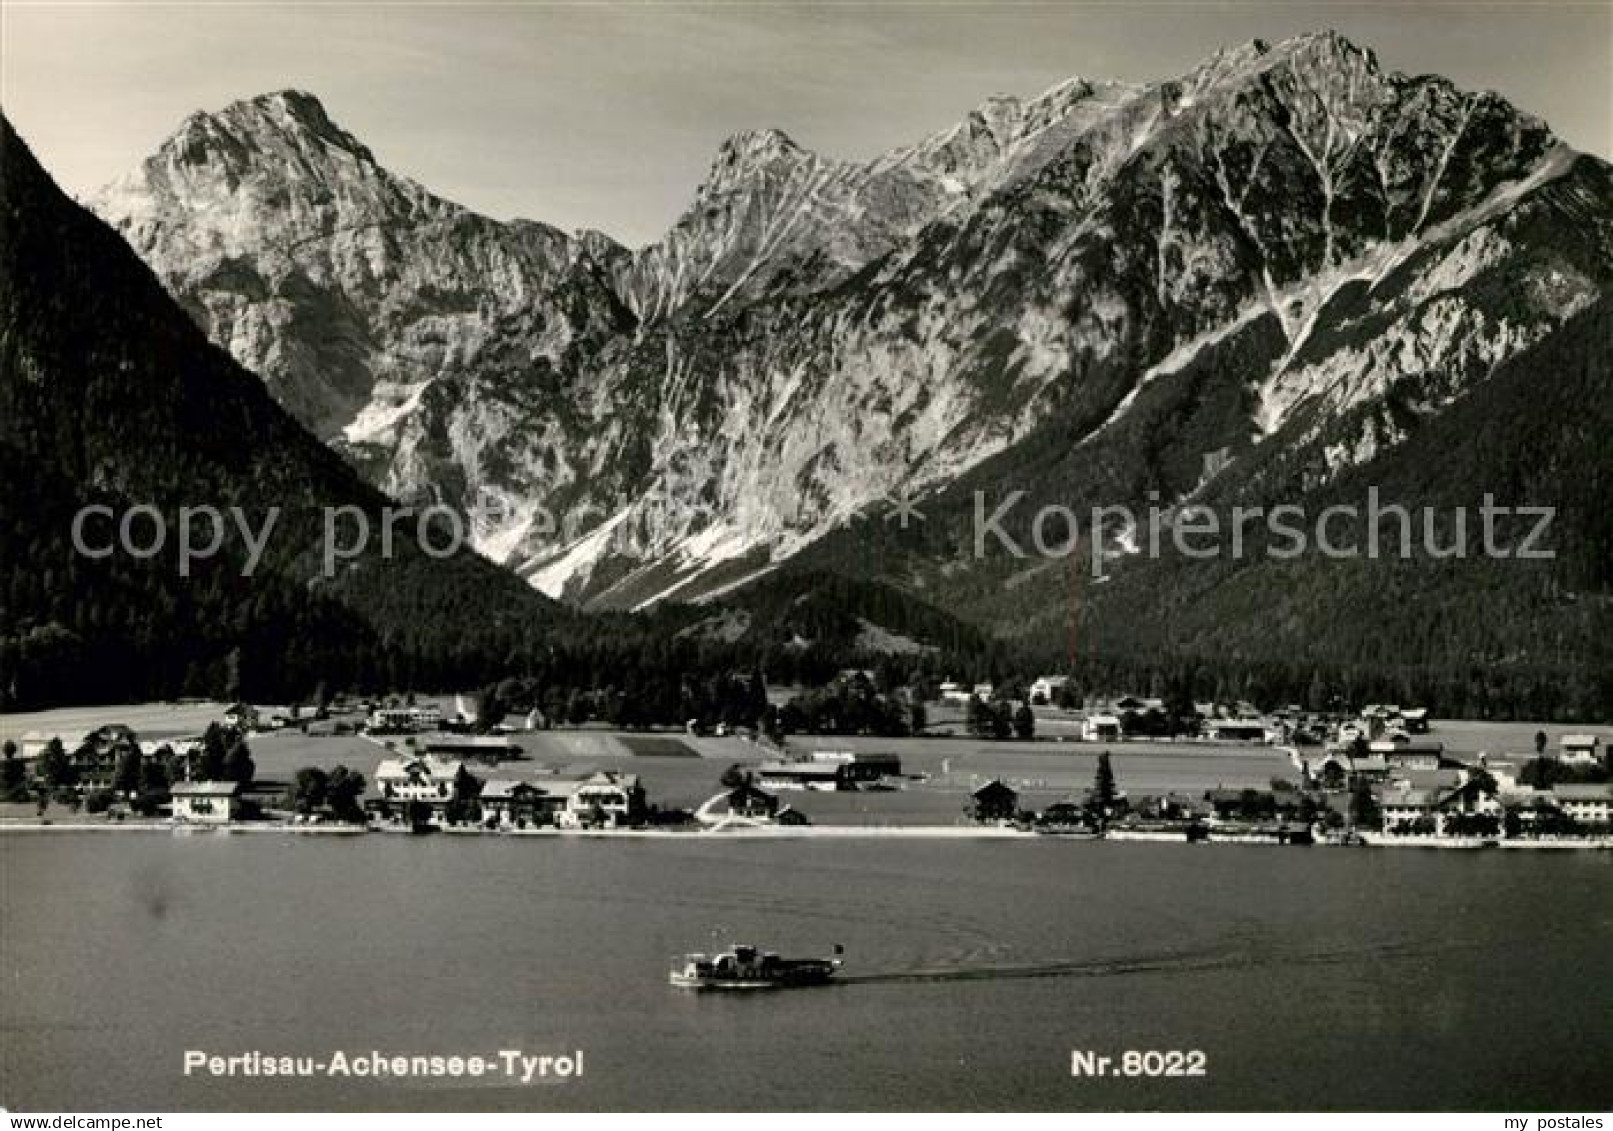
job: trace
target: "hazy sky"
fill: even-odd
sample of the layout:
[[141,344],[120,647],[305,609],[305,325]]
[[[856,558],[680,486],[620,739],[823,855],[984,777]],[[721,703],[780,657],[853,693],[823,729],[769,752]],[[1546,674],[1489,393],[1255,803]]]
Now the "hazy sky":
[[819,153],[860,159],[949,125],[994,92],[1032,95],[1071,75],[1143,81],[1177,75],[1218,46],[1330,27],[1373,49],[1390,69],[1445,74],[1463,87],[1493,89],[1546,120],[1569,143],[1606,157],[1613,146],[1613,3],[1260,4],[1092,3],[679,4],[537,3],[36,3],[0,0],[0,105],[63,186],[81,196],[132,165],[161,142],[189,112],[286,86],[310,90],[387,165],[450,198],[497,217],[529,216],[568,228],[596,226],[631,244],[655,239],[685,206],[722,138],[741,129],[776,125]]

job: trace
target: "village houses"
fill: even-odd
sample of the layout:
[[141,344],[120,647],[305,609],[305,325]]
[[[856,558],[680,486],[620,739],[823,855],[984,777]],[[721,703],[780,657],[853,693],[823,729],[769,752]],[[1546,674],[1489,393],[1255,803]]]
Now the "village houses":
[[561,827],[581,828],[594,827],[629,827],[640,823],[645,813],[645,792],[638,776],[614,771],[599,771],[577,782],[566,807],[558,816]]
[[1596,784],[1559,784],[1551,790],[1552,799],[1564,815],[1580,826],[1606,831],[1613,823],[1613,788],[1606,783]]
[[1056,705],[1071,682],[1070,676],[1041,676],[1031,684],[1028,694],[1031,703],[1037,705]]
[[1591,734],[1564,734],[1559,742],[1562,761],[1581,764],[1598,762],[1599,758],[1599,737]]
[[175,822],[202,824],[227,824],[239,817],[241,786],[234,781],[195,781],[175,783],[172,787],[172,816]]
[[971,814],[975,820],[983,822],[1003,822],[1013,820],[1018,813],[1018,793],[1000,780],[994,779],[973,791],[971,798]]

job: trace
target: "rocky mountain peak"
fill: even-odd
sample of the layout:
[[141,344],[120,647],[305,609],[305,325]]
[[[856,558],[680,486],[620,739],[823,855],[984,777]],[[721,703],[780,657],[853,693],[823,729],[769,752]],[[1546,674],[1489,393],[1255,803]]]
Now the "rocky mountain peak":
[[301,132],[373,161],[372,153],[351,134],[334,123],[320,100],[309,92],[293,89],[287,89],[262,95],[247,102],[235,104],[245,110],[250,107],[288,132]]
[[360,225],[456,215],[464,210],[436,197],[406,178],[393,175],[378,163],[370,149],[331,119],[318,97],[291,88],[237,101],[216,112],[191,114],[148,159],[103,189],[91,206],[141,249],[166,240],[161,231],[170,222],[188,216],[179,257],[202,271],[215,255],[235,255]]
[[724,140],[718,149],[705,185],[708,190],[725,188],[743,180],[758,171],[780,162],[794,163],[811,155],[782,130],[774,128],[741,131]]
[[271,160],[317,160],[332,150],[349,158],[373,164],[375,159],[368,148],[332,121],[319,99],[308,92],[287,89],[240,100],[215,113],[200,112],[190,115],[155,157],[175,166],[197,168],[214,165],[226,170],[241,170]]
[[[444,367],[444,358],[475,358],[475,371],[499,388],[557,368],[578,339],[615,331],[620,309],[585,259],[601,265],[627,253],[601,235],[574,239],[547,225],[528,221],[501,223],[478,215],[383,167],[360,141],[332,120],[317,97],[298,90],[280,90],[189,117],[154,155],[99,194],[92,206],[156,269],[189,312],[265,380],[281,402],[320,437],[356,446],[395,441],[391,429],[403,407],[417,402]],[[502,342],[516,338],[523,348],[504,353]]]
[[1302,76],[1319,91],[1380,78],[1381,72],[1375,52],[1359,46],[1335,31],[1322,30],[1298,35],[1273,45],[1258,38],[1236,46],[1220,48],[1179,80],[1180,86],[1189,91],[1206,92],[1213,88],[1237,89],[1281,67]]
[[1292,57],[1303,56],[1319,60],[1346,61],[1359,59],[1367,61],[1374,70],[1378,65],[1375,53],[1369,48],[1363,47],[1333,29],[1320,29],[1294,36],[1278,44],[1274,50],[1259,39],[1252,41],[1255,47],[1264,49],[1266,53]]
[[1027,109],[1033,112],[1039,108],[1066,107],[1107,90],[1123,89],[1126,84],[1107,82],[1096,82],[1080,76],[1072,76],[1061,81],[1028,101]]
[[1224,72],[1245,68],[1271,55],[1272,47],[1268,40],[1257,37],[1240,44],[1219,47],[1198,65],[1197,70],[1220,70]]
[[1381,80],[1382,73],[1376,54],[1370,49],[1361,47],[1334,31],[1322,31],[1298,36],[1285,41],[1269,54],[1270,59],[1284,63],[1293,71],[1306,76],[1315,83],[1324,83],[1337,87]]
[[979,119],[995,128],[1018,122],[1022,118],[1024,109],[1021,99],[1011,94],[997,93],[988,97],[972,112],[971,117]]
[[741,131],[727,138],[719,148],[715,165],[721,167],[768,161],[784,157],[791,157],[806,152],[786,133],[776,127]]

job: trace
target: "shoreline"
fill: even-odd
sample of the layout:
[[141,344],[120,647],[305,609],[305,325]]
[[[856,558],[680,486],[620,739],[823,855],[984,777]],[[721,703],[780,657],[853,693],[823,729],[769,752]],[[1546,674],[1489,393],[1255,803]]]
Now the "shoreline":
[[389,836],[415,836],[713,841],[891,839],[924,840],[1037,840],[1227,846],[1231,845],[1292,848],[1391,848],[1473,852],[1492,849],[1534,851],[1613,851],[1613,835],[1566,840],[1397,838],[1376,835],[1357,843],[1320,839],[1308,844],[1284,844],[1275,838],[1236,832],[1194,841],[1172,831],[1117,831],[1101,836],[1046,833],[1007,826],[916,825],[852,825],[754,826],[716,830],[654,829],[569,829],[549,828],[490,830],[475,828],[434,829],[422,835],[401,827],[291,825],[275,823],[201,825],[166,822],[64,822],[9,820],[0,823],[0,833],[167,833],[175,835],[266,835],[359,837],[374,833]]

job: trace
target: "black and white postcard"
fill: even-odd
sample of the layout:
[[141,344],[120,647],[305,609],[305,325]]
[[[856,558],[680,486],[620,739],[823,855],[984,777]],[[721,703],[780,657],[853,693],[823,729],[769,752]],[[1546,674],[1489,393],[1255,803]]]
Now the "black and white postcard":
[[1606,1131],[1613,1074],[1613,8],[1606,2],[724,2],[3,0],[0,35],[0,1106],[15,1127],[159,1129],[202,1113],[545,1112],[959,1112],[1174,1113],[1172,1127],[1207,1113],[1468,1112],[1483,1131]]

